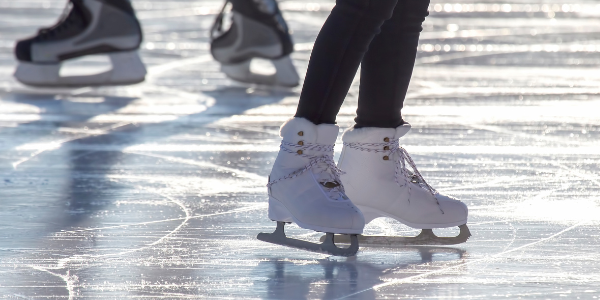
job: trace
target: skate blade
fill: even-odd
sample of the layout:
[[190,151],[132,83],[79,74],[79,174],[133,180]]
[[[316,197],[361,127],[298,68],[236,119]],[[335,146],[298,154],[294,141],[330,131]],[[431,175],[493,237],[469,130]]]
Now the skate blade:
[[300,78],[289,56],[288,56],[271,61],[275,70],[273,74],[269,75],[254,73],[251,68],[252,58],[239,64],[223,64],[221,67],[221,71],[234,80],[246,83],[276,86],[294,87],[299,85]]
[[62,63],[52,64],[37,64],[25,62],[20,62],[15,72],[14,77],[20,82],[26,85],[37,87],[61,87],[74,88],[92,86],[101,86],[128,85],[145,81],[146,70],[144,65],[136,51],[130,51],[126,52],[119,52],[109,53],[112,69],[108,71],[92,75],[72,76],[61,76],[60,74]]
[[[460,231],[458,235],[454,237],[439,237],[435,235],[431,229],[423,229],[419,235],[414,237],[375,236],[361,235],[358,236],[358,242],[364,246],[370,246],[393,247],[412,245],[454,245],[463,243],[467,241],[471,235],[470,231],[466,224],[459,226]],[[346,236],[337,234],[335,238],[338,243],[344,243],[346,244],[350,242]],[[327,236],[322,236],[321,241],[325,240]]]
[[338,235],[340,236],[347,237],[346,239],[350,245],[348,248],[340,248],[335,245],[334,240],[334,235],[337,240],[338,236],[328,232],[322,239],[322,243],[320,244],[310,242],[286,237],[284,230],[285,222],[277,222],[277,229],[272,233],[260,233],[257,235],[257,239],[265,242],[309,251],[337,256],[355,256],[359,248],[359,244],[357,239],[357,235],[350,235],[349,239],[346,235]]

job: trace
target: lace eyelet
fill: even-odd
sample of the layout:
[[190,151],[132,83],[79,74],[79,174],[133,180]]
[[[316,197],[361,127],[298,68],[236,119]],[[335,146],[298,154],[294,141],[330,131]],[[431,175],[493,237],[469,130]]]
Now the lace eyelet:
[[300,146],[304,145],[304,142],[303,141],[299,141],[298,144],[298,145],[302,145]]
[[383,150],[389,150],[389,146],[384,146]]
[[298,136],[303,136],[304,135],[303,131],[299,131],[298,134]]
[[389,160],[389,156],[383,156],[383,160],[387,160],[385,161]]
[[297,153],[297,154],[301,154],[299,155],[303,154],[303,151],[302,150],[298,150]]
[[385,142],[389,142],[390,139],[387,137],[386,137],[382,140]]

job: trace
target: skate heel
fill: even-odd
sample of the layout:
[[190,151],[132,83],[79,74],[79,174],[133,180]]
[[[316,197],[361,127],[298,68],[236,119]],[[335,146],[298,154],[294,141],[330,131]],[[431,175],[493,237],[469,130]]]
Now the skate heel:
[[127,84],[136,83],[144,81],[147,72],[145,67],[139,56],[138,50],[131,51],[115,52],[110,54],[111,63],[113,68],[111,72],[110,83],[115,84]]
[[288,87],[294,87],[298,85],[300,79],[298,75],[291,59],[288,55],[282,58],[271,60],[274,70],[273,74],[265,74],[255,73],[251,65],[253,59],[249,59],[243,62],[236,64],[223,64],[221,67],[221,71],[231,78],[238,81],[249,83],[268,85],[276,85]]
[[299,85],[300,78],[292,61],[289,55],[272,61],[277,73],[276,79],[276,83],[283,86],[294,87]]
[[292,216],[284,205],[279,201],[271,196],[269,196],[269,201],[268,216],[271,220],[281,222],[293,222]]

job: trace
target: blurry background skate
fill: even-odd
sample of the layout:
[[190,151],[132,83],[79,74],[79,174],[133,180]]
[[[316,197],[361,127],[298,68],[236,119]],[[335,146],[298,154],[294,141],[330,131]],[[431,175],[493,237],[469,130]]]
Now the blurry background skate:
[[146,69],[138,54],[138,49],[142,39],[142,31],[129,1],[117,0],[70,0],[60,20],[52,27],[40,29],[36,36],[16,42],[15,54],[19,63],[14,75],[17,80],[27,85],[45,87],[72,87],[134,84],[145,80]]
[[297,86],[300,79],[289,55],[293,52],[293,43],[286,23],[275,1],[271,0],[227,0],[221,12],[217,17],[211,31],[211,52],[213,56],[221,65],[221,71],[232,79],[247,83],[293,87]]

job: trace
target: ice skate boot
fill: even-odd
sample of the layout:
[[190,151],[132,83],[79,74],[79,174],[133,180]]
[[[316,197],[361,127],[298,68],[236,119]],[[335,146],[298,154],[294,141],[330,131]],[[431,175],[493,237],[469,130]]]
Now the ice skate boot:
[[[137,52],[142,39],[141,27],[128,0],[70,0],[63,16],[57,24],[51,27],[40,29],[37,35],[28,39],[18,41],[15,50],[19,64],[14,75],[18,81],[31,86],[60,87],[74,87],[108,85],[121,85],[137,83],[143,81],[147,72]],[[112,69],[98,74],[77,76],[61,76],[61,66],[64,61],[93,54],[106,54],[110,57]]]
[[[222,11],[218,16],[211,31],[211,52],[216,61],[221,62],[221,71],[232,79],[247,83],[293,87],[299,85],[299,76],[289,56],[293,51],[293,43],[286,23],[275,0],[230,0],[225,3]],[[229,1],[232,5],[230,27],[225,30],[225,14]],[[256,58],[271,62],[272,66],[260,68],[254,68],[253,62],[259,62]]]
[[[268,188],[269,196],[269,205],[268,214],[270,219],[277,222],[277,229],[272,233],[261,233],[256,237],[260,240],[276,244],[340,256],[352,256],[357,252],[358,248],[357,234],[361,234],[364,226],[364,218],[361,212],[346,196],[339,177],[340,173],[333,160],[333,150],[339,127],[335,125],[327,124],[316,125],[303,118],[292,118],[281,127],[280,134],[283,139],[278,155],[269,178]],[[286,237],[284,231],[284,224],[294,222],[300,227],[326,233],[326,238],[322,244],[318,244]],[[334,233],[350,235],[351,244],[349,248],[338,248],[334,243]]]
[[[362,212],[367,223],[378,217],[387,217],[395,219],[412,228],[422,229],[421,234],[415,237],[387,237],[359,236],[359,242],[369,245],[449,245],[465,242],[471,234],[466,226],[468,213],[466,205],[460,201],[439,193],[424,180],[406,150],[399,146],[399,138],[405,135],[411,128],[408,123],[396,128],[349,128],[342,137],[344,145],[338,166],[344,173],[341,177],[347,194],[353,202]],[[438,237],[432,233],[432,228],[444,228],[458,226],[461,232],[455,237]],[[409,165],[413,171],[408,170]]]

